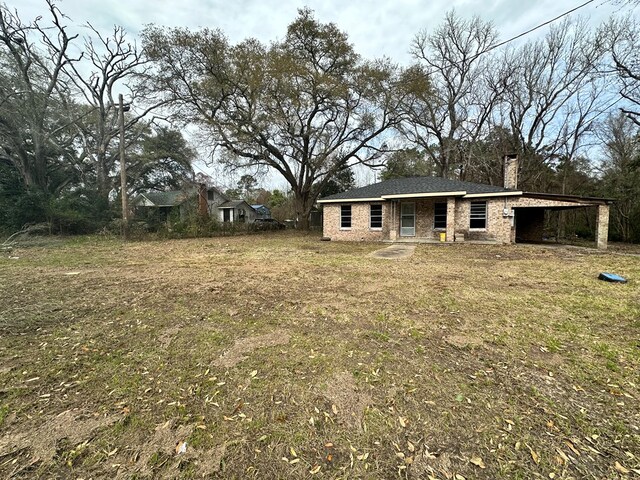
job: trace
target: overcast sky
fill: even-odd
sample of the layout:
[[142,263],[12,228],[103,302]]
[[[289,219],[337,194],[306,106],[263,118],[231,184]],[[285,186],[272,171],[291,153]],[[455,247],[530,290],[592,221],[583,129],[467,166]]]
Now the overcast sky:
[[[336,23],[340,29],[347,32],[358,53],[368,58],[387,56],[402,64],[410,62],[408,51],[413,36],[422,29],[431,30],[440,22],[447,11],[453,8],[462,16],[478,15],[484,19],[493,21],[503,40],[516,35],[579,5],[586,0],[388,0],[336,0],[314,1],[294,0],[128,0],[62,0],[57,3],[61,11],[77,24],[89,22],[100,31],[108,32],[114,24],[122,26],[134,37],[149,23],[168,26],[221,28],[233,43],[248,37],[254,37],[264,42],[282,38],[286,32],[286,27],[295,17],[299,8],[308,6],[314,10],[319,21]],[[23,20],[32,19],[39,15],[47,18],[46,4],[44,0],[5,0],[9,7],[17,8]],[[620,9],[607,0],[597,0],[579,10],[580,15],[589,16],[595,23]]]

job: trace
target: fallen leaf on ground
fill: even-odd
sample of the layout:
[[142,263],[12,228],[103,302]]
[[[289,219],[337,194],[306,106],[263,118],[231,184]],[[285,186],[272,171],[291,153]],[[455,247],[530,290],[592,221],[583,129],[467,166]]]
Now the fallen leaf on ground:
[[630,470],[621,465],[618,461],[616,461],[614,466],[617,471],[621,473],[626,474],[630,473]]
[[565,440],[565,444],[570,448],[572,452],[578,456],[580,456],[581,455],[579,451],[574,447],[573,443],[567,440]]
[[478,457],[472,457],[470,461],[473,464],[477,466],[482,469],[485,469],[486,467],[486,466],[483,461],[482,458]]
[[534,451],[531,447],[527,445],[527,447],[529,450],[534,463],[539,464],[540,460],[540,457],[538,453]]

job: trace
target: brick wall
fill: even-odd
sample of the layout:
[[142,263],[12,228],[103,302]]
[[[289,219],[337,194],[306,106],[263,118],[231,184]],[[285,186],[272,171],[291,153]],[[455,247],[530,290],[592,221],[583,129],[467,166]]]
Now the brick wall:
[[519,197],[509,197],[508,203],[510,207],[587,207],[593,205],[586,203],[573,202],[554,200],[549,200],[533,198]]
[[380,241],[389,237],[389,203],[382,203],[382,209],[383,225],[382,230],[374,230],[370,229],[370,203],[350,203],[352,216],[350,229],[342,229],[340,226],[341,204],[325,204],[323,208],[323,236],[328,237],[334,240],[357,241]]
[[437,198],[439,199],[431,199],[421,200],[416,202],[416,237],[434,240],[438,240],[440,233],[445,233],[444,229],[434,230],[434,208],[435,203],[442,203],[446,202],[446,199]]
[[[456,234],[463,234],[465,240],[492,241],[507,243],[511,243],[511,218],[502,216],[505,203],[503,198],[497,199],[479,199],[461,199],[456,202],[456,215],[455,230]],[[487,220],[485,229],[470,229],[470,209],[471,201],[486,201],[487,205]]]

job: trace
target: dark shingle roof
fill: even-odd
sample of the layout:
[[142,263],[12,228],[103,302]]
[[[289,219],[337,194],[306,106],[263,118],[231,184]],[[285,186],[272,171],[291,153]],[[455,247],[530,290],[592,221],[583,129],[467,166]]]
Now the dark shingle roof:
[[246,202],[243,200],[230,200],[218,206],[218,208],[235,208]]
[[189,192],[181,190],[174,190],[176,191],[154,192],[150,192],[142,194],[145,197],[150,201],[156,206],[160,207],[171,206],[175,206],[180,204],[184,202],[194,192]]
[[392,179],[367,186],[328,196],[320,199],[321,201],[328,200],[353,199],[380,198],[384,196],[399,195],[426,194],[432,193],[465,192],[468,194],[502,193],[519,192],[518,190],[512,190],[497,186],[446,179],[439,177],[409,177]]

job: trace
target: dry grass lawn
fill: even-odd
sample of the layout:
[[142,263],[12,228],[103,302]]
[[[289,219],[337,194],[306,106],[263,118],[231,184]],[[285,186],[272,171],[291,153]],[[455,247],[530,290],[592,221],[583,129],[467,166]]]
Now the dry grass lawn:
[[[579,249],[525,246],[418,245],[412,257],[393,260],[370,257],[380,244],[321,242],[315,236],[277,235],[131,243],[87,237],[24,246],[0,257],[0,478],[418,478],[422,479],[523,478],[638,478],[640,470],[640,257]],[[625,286],[596,280],[600,271],[612,271],[631,279]]]

